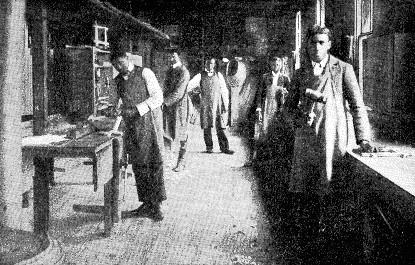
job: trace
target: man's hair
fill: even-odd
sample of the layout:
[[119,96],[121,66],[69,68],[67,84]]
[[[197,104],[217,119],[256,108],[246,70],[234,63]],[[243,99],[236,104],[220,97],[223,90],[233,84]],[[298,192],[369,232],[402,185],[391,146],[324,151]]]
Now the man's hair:
[[113,61],[119,58],[127,56],[127,54],[129,51],[130,50],[120,44],[116,44],[111,47],[111,49],[110,60]]
[[314,36],[318,34],[324,34],[328,36],[330,42],[332,39],[332,34],[330,30],[326,27],[315,24],[309,28],[308,28],[306,36],[306,42]]
[[212,55],[207,55],[205,58],[204,62],[204,66],[206,66],[206,64],[210,63],[210,62],[213,58],[215,61],[214,71],[217,72],[219,71],[219,60],[216,56]]
[[283,58],[282,56],[274,55],[275,56],[271,56],[268,58],[268,62],[273,62],[277,60],[281,60],[282,62]]

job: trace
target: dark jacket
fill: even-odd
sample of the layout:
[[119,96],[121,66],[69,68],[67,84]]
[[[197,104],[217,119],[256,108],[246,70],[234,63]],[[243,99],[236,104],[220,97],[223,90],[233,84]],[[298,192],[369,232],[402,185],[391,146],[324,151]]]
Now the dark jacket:
[[164,86],[164,102],[165,106],[163,110],[163,124],[165,136],[174,140],[182,134],[182,131],[187,131],[187,125],[189,121],[191,112],[190,100],[186,92],[187,87],[190,77],[189,72],[183,64],[182,66],[175,68],[171,68],[167,71]]

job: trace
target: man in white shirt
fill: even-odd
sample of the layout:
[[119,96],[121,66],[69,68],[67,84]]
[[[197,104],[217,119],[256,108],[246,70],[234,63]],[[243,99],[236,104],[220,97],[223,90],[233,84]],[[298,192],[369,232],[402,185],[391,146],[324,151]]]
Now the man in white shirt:
[[135,210],[131,211],[131,215],[142,217],[149,217],[156,221],[161,221],[163,217],[160,207],[163,200],[166,200],[166,195],[164,183],[163,168],[164,146],[162,116],[161,106],[163,102],[163,93],[159,85],[155,75],[149,68],[135,66],[128,58],[126,50],[119,48],[112,51],[111,56],[111,60],[114,67],[120,74],[115,78],[117,94],[116,102],[121,98],[122,102],[121,112],[125,123],[124,140],[124,147],[129,155],[135,177],[138,196],[139,201],[143,204]]
[[235,152],[229,149],[229,142],[225,133],[228,123],[228,114],[227,114],[229,102],[229,93],[223,75],[218,70],[218,64],[217,59],[212,56],[205,62],[205,70],[195,76],[189,81],[188,88],[189,93],[200,96],[200,120],[201,126],[204,131],[204,139],[207,153],[213,153],[213,145],[211,128],[215,127],[217,134],[220,149],[222,153],[231,155]]

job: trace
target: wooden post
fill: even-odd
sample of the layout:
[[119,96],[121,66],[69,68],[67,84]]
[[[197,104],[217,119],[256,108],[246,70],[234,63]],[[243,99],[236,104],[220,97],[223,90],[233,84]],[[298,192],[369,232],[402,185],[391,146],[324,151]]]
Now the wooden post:
[[22,208],[23,179],[22,175],[21,128],[21,98],[20,91],[23,85],[24,79],[22,69],[24,69],[24,51],[25,35],[24,33],[26,0],[7,0],[1,2],[0,7],[0,135],[1,135],[0,148],[0,227],[20,228]]
[[[48,38],[47,19],[47,11],[45,1],[40,1],[32,6],[33,17],[32,24],[33,32],[32,31],[33,78],[33,135],[41,135],[45,133],[47,118],[48,99],[47,94],[47,76],[48,72],[47,65]],[[40,234],[46,234],[48,229],[49,217],[49,181],[51,177],[50,169],[53,169],[53,159],[49,159],[34,157],[34,165],[35,169],[33,182],[34,198],[34,232]]]
[[47,84],[47,76],[48,72],[47,63],[48,41],[47,16],[47,9],[44,1],[39,1],[37,4],[33,5],[33,17],[32,26],[33,30],[32,34],[33,78],[33,131],[34,135],[42,135],[45,131],[48,113],[47,112],[48,107]]

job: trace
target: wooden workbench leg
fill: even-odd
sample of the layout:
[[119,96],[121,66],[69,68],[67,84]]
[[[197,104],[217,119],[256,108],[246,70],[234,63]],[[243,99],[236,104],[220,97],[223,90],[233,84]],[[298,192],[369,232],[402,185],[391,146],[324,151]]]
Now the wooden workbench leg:
[[48,169],[48,175],[49,183],[51,186],[55,186],[56,184],[54,176],[54,158],[46,158],[45,161],[47,163]]
[[49,172],[50,168],[50,160],[38,157],[34,157],[34,170],[33,185],[34,207],[34,233],[42,235],[46,235],[48,230],[49,218],[49,177],[51,173]]
[[112,214],[113,209],[112,204],[112,180],[109,180],[108,182],[104,184],[104,208],[103,212],[104,218],[104,232],[106,236],[109,236],[113,226],[113,221]]
[[112,141],[113,159],[113,176],[111,180],[112,188],[112,219],[114,223],[118,223],[121,219],[121,214],[120,195],[119,189],[120,179],[120,144],[118,139],[114,138]]
[[93,178],[94,192],[96,192],[98,188],[98,174],[97,170],[98,167],[97,162],[98,164],[98,159],[95,154],[95,156],[92,158],[93,172],[92,171]]

